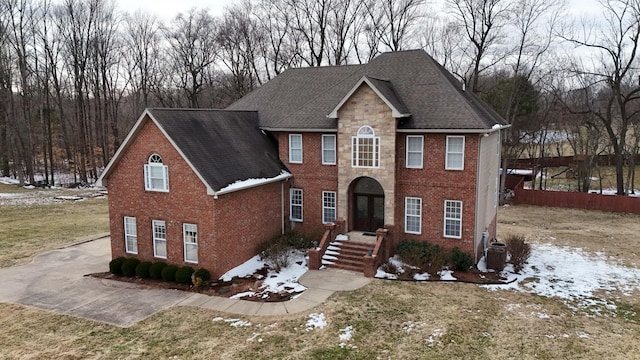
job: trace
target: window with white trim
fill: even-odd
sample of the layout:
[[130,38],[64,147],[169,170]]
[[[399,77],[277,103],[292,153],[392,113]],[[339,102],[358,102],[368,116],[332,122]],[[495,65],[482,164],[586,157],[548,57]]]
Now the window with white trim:
[[303,189],[291,188],[290,191],[290,221],[303,222]]
[[420,234],[421,232],[421,208],[421,198],[413,197],[405,197],[405,233]]
[[185,223],[183,226],[184,257],[185,262],[194,263],[198,263],[198,246],[197,233],[198,233],[196,224],[189,224]]
[[380,137],[376,137],[373,128],[369,126],[362,126],[357,132],[356,136],[352,137],[352,167],[378,168],[380,165]]
[[322,165],[336,165],[336,135],[322,135]]
[[451,238],[461,238],[462,224],[462,201],[445,200],[444,219],[444,236]]
[[150,191],[169,192],[168,171],[168,167],[164,165],[161,157],[157,154],[153,154],[148,158],[148,163],[144,165],[145,190]]
[[322,191],[323,201],[323,213],[322,211],[323,220],[322,218],[323,223],[331,223],[335,221],[336,217],[336,192],[326,191]]
[[167,259],[166,233],[166,226],[165,221],[154,220],[152,221],[153,233],[153,241],[154,257]]
[[464,150],[465,136],[446,136],[446,159],[445,170],[464,170]]
[[423,168],[423,152],[424,136],[407,135],[406,140],[406,168]]
[[302,134],[289,134],[289,163],[303,163],[302,140]]
[[126,253],[134,254],[138,254],[137,237],[137,232],[136,217],[128,217],[124,216],[124,229],[125,247]]

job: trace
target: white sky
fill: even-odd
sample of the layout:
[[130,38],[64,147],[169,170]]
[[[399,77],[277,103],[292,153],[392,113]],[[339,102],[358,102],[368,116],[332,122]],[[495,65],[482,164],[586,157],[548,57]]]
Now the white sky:
[[[237,0],[145,0],[116,0],[120,9],[132,13],[138,9],[142,9],[156,15],[163,20],[169,20],[179,13],[183,13],[194,7],[201,8],[208,8],[212,15],[218,16],[223,14],[225,6],[240,2]],[[583,14],[595,15],[600,12],[597,0],[567,0],[570,13],[578,15]],[[443,0],[431,0],[430,3],[435,5]]]
[[139,9],[155,14],[162,20],[169,20],[173,18],[179,13],[184,13],[195,6],[200,9],[204,8],[208,8],[212,15],[218,16],[223,14],[224,7],[234,2],[230,0],[147,0],[116,0],[120,9],[130,13],[132,13]]

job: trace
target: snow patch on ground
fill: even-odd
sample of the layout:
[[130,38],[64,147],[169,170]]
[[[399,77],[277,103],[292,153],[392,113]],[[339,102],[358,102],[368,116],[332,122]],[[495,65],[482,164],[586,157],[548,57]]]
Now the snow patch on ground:
[[307,331],[311,331],[318,328],[319,329],[323,329],[327,324],[326,319],[324,313],[312,313],[307,317],[309,317],[306,323],[306,327],[305,330]]
[[[301,250],[292,250],[289,257],[289,265],[278,272],[269,269],[267,275],[264,279],[260,288],[253,291],[245,292],[237,294],[230,298],[237,299],[247,296],[259,296],[264,295],[269,292],[274,293],[285,291],[292,293],[297,293],[305,290],[307,288],[297,282],[299,278],[309,270],[306,264],[306,253]],[[219,280],[226,281],[230,281],[235,277],[245,278],[251,276],[264,267],[269,266],[269,262],[257,255],[246,262],[230,270],[221,276]]]
[[603,306],[607,309],[612,310],[616,308],[614,302],[602,298],[602,294],[611,299],[616,299],[621,296],[629,296],[636,292],[640,291],[640,269],[632,268],[609,262],[603,254],[588,254],[578,248],[560,247],[550,244],[532,244],[531,257],[520,274],[515,274],[511,266],[506,267],[502,274],[513,282],[506,285],[482,285],[489,290],[506,289],[532,293],[546,297],[557,297],[574,310],[591,308],[595,311]]

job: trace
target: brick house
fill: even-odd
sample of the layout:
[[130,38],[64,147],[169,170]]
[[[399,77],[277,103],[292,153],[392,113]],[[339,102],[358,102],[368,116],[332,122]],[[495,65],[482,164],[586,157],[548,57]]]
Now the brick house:
[[374,233],[367,254],[357,256],[366,275],[390,253],[397,242],[404,239],[424,240],[450,248],[457,246],[479,260],[487,240],[495,237],[500,154],[500,130],[508,124],[462,85],[423,50],[384,53],[365,65],[289,69],[224,110],[149,109],[142,115],[98,180],[108,186],[113,257],[124,255],[145,259],[166,258],[167,262],[207,267],[215,277],[253,256],[257,244],[289,229],[322,239],[318,247],[310,252],[310,267],[319,267],[318,261],[338,232],[351,234]]

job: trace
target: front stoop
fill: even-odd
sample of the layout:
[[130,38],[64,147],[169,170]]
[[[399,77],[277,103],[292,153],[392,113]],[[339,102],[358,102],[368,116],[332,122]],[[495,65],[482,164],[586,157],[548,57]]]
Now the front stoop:
[[330,243],[330,245],[322,258],[322,265],[329,268],[334,268],[354,271],[362,273],[364,272],[364,266],[363,259],[368,253],[369,249],[374,249],[371,244],[362,243],[351,241],[346,237],[338,237],[335,241]]

